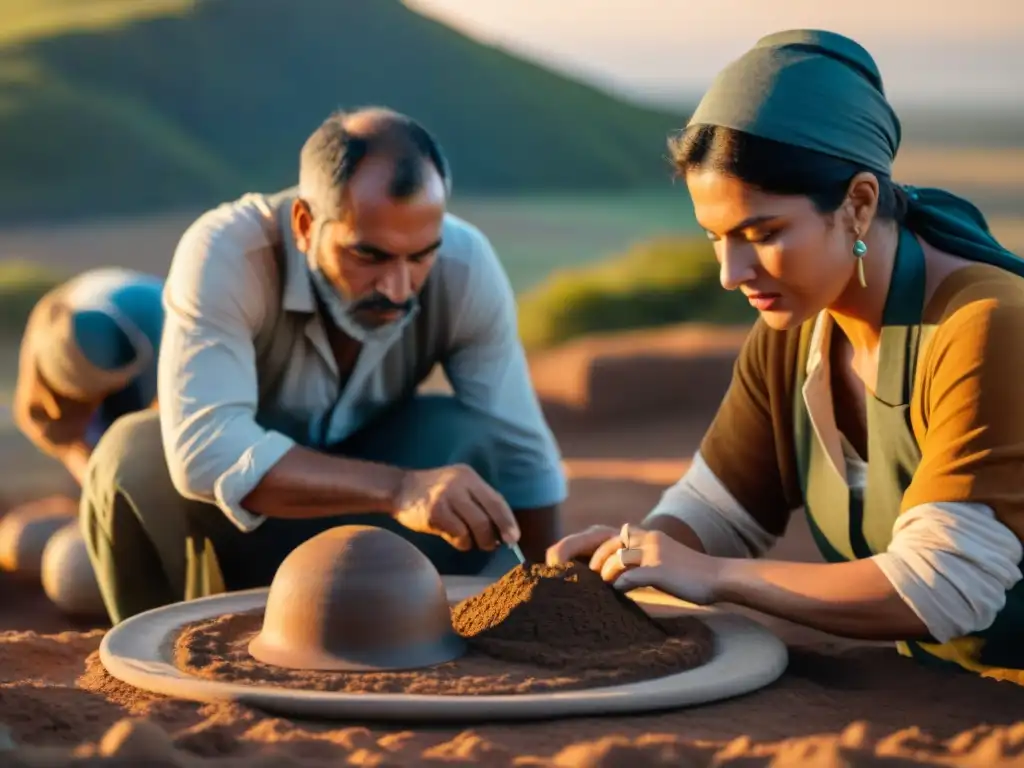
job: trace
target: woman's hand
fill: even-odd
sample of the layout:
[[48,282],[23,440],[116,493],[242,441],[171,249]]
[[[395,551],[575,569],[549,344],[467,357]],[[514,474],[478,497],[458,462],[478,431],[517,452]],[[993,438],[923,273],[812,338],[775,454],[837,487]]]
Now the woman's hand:
[[593,526],[587,530],[566,537],[548,549],[547,564],[555,564],[590,555],[589,567],[617,589],[624,591],[650,586],[691,603],[705,605],[718,601],[718,597],[723,560],[700,553],[678,542],[660,531],[649,531],[633,526],[629,527],[630,548],[639,551],[639,563],[635,565],[624,565],[618,553],[622,546],[620,531],[606,526]]
[[594,525],[584,530],[565,537],[547,549],[546,556],[547,565],[557,565],[578,558],[590,557],[605,542],[612,538],[618,541],[619,530],[603,525]]

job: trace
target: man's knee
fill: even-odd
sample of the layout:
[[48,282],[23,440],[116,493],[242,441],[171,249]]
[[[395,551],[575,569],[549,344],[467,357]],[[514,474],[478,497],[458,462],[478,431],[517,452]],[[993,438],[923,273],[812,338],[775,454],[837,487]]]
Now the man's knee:
[[163,453],[158,415],[154,410],[129,414],[118,419],[102,437],[93,452],[83,481],[79,520],[89,555],[111,614],[123,617],[143,609],[183,597],[186,580],[186,542],[189,534],[188,503],[174,491]]
[[146,453],[157,451],[162,455],[163,451],[160,427],[159,412],[155,409],[145,409],[124,415],[113,422],[97,445],[94,454],[106,453],[111,455],[138,454],[140,450]]
[[142,503],[137,508],[145,508],[145,499],[164,495],[172,486],[163,451],[158,414],[154,411],[144,411],[126,415],[116,420],[101,437],[91,455],[82,485],[81,510],[82,525],[87,528],[96,525],[107,527],[114,512],[117,496],[123,493]]

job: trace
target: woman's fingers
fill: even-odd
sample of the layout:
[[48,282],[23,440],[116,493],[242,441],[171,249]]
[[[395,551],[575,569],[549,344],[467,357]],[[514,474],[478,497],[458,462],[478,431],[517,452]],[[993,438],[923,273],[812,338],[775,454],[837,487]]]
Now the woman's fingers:
[[616,537],[618,533],[615,529],[607,526],[592,526],[585,530],[565,537],[547,549],[546,556],[547,565],[555,565],[569,562],[575,558],[590,555],[611,537]]
[[602,572],[605,563],[610,559],[617,559],[616,554],[621,547],[620,537],[616,536],[613,538],[607,539],[598,546],[591,557],[589,567],[598,572]]
[[604,543],[594,555],[591,562],[591,569],[599,571],[606,583],[613,583],[625,572],[629,572],[641,566],[654,564],[659,558],[658,535],[635,528],[630,528],[630,548],[624,548],[621,537]]
[[614,580],[610,582],[615,589],[624,592],[645,587],[653,587],[657,589],[663,589],[662,580],[662,569],[659,565],[655,567],[640,567],[625,569]]
[[626,569],[621,563],[617,557],[609,557],[603,563],[600,570],[600,574],[603,580],[607,583],[613,583]]

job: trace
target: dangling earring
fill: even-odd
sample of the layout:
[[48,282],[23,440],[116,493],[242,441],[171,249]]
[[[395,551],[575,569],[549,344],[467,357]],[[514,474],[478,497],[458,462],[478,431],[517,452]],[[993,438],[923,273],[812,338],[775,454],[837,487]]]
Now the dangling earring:
[[866,279],[864,269],[864,257],[868,249],[866,244],[860,239],[859,234],[853,246],[852,251],[857,261],[857,274],[858,280],[862,288],[866,286]]

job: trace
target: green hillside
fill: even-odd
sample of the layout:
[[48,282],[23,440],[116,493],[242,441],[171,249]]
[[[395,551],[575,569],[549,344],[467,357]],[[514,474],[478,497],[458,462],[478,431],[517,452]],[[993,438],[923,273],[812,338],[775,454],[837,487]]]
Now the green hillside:
[[4,0],[0,22],[0,219],[9,222],[205,205],[249,189],[273,189],[294,183],[299,145],[331,109],[381,103],[417,116],[439,136],[453,164],[457,193],[642,189],[667,184],[666,133],[682,124],[683,117],[640,108],[471,39],[392,0]]

